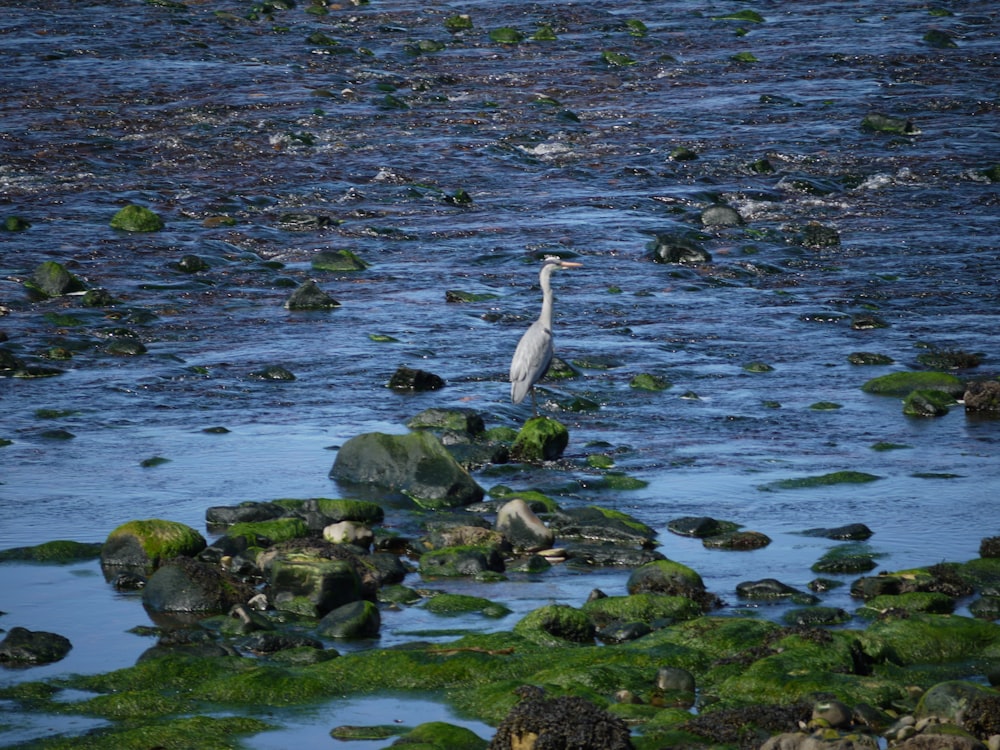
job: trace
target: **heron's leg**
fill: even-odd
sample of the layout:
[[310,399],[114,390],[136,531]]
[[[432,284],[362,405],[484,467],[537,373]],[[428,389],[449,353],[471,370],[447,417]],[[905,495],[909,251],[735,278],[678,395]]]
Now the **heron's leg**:
[[534,386],[531,386],[531,392],[534,414],[534,416],[537,417],[539,416],[536,396]]

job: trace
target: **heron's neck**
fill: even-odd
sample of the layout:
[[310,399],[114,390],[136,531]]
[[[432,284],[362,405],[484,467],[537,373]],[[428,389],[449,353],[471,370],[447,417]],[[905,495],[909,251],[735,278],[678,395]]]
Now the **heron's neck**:
[[542,289],[543,297],[541,313],[539,319],[545,328],[551,330],[552,325],[553,303],[553,295],[550,282],[551,273],[554,269],[551,267],[546,267],[540,275],[540,284]]

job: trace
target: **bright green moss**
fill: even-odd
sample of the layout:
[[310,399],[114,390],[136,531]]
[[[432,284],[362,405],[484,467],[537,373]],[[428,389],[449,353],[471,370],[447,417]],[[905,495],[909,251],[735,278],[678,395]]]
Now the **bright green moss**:
[[266,521],[236,523],[227,530],[226,535],[231,538],[244,538],[250,547],[270,546],[287,540],[305,537],[309,532],[308,526],[303,519],[295,517],[284,517]]
[[445,593],[430,598],[424,606],[425,610],[441,615],[460,615],[475,612],[479,612],[488,617],[500,618],[510,614],[511,610],[502,604],[482,597],[458,594],[449,594]]

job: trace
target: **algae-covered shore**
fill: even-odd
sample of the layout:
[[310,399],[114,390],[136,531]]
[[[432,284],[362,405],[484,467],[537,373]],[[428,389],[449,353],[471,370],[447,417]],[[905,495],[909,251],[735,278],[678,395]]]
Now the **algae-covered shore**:
[[[328,727],[339,740],[439,748],[526,747],[512,740],[524,726],[549,727],[584,721],[559,700],[584,700],[584,715],[618,722],[634,748],[758,747],[775,740],[875,747],[878,737],[905,748],[912,737],[960,737],[984,741],[999,731],[1000,695],[989,686],[1000,674],[999,543],[984,538],[979,559],[877,574],[864,524],[802,532],[845,540],[816,563],[810,590],[799,590],[749,570],[737,593],[743,603],[792,602],[778,619],[722,601],[732,593],[708,591],[699,573],[660,554],[654,531],[626,513],[561,507],[557,497],[497,485],[482,499],[470,498],[428,511],[417,494],[408,508],[399,507],[398,489],[372,484],[367,494],[384,494],[386,507],[370,500],[292,499],[206,508],[209,543],[199,531],[168,520],[132,521],[112,531],[103,545],[58,542],[4,551],[3,560],[62,565],[99,556],[107,587],[131,593],[132,607],[144,608],[155,624],[134,629],[151,643],[135,664],[114,671],[21,682],[0,691],[19,711],[49,715],[54,736],[12,745],[27,748],[231,748],[278,727],[289,709],[328,709],[367,697],[439,701],[458,715],[495,731],[479,734],[446,721]],[[625,593],[594,591],[583,602],[540,605],[503,630],[476,626],[512,612],[490,592],[500,581],[544,582],[554,566],[627,571]],[[765,542],[721,518],[675,518],[669,533],[702,538],[706,546],[746,550]],[[388,647],[379,644],[380,612],[431,612],[460,626],[417,633]],[[436,470],[420,470],[421,492],[432,496],[437,479],[453,482],[450,453],[436,454],[441,426],[470,416],[467,411],[420,416],[422,446],[435,441]],[[11,629],[0,648],[9,664],[54,661],[47,632],[12,648],[20,629]],[[822,605],[824,590],[849,584],[854,611]],[[509,433],[474,431],[464,446],[502,446]],[[71,718],[99,720],[89,732],[64,731]],[[406,477],[398,451],[385,451]],[[615,747],[593,737],[585,747]],[[407,436],[383,436],[378,440],[404,442]],[[370,452],[355,462],[378,463]],[[867,481],[850,475],[835,481]]]

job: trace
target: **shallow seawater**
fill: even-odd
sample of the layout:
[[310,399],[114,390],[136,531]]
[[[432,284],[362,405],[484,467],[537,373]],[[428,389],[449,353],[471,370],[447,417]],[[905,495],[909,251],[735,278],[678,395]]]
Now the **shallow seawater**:
[[[802,589],[816,576],[809,568],[835,542],[801,535],[807,529],[865,522],[882,571],[977,557],[980,540],[998,533],[1000,421],[969,418],[960,406],[933,420],[905,418],[898,398],[867,395],[859,387],[877,374],[926,367],[918,358],[935,351],[976,353],[982,364],[956,373],[971,380],[1000,374],[1000,188],[985,175],[1000,154],[998,15],[993,3],[959,0],[940,16],[923,7],[815,1],[761,5],[762,23],[725,19],[745,2],[539,4],[523,2],[330,5],[324,14],[228,0],[170,5],[55,1],[0,14],[0,60],[12,85],[0,102],[0,220],[21,216],[31,227],[0,235],[0,346],[28,364],[65,370],[49,378],[1,378],[0,549],[65,538],[94,543],[130,519],[164,517],[202,529],[209,505],[344,494],[328,475],[339,444],[364,431],[403,432],[408,418],[428,407],[473,407],[493,426],[521,424],[531,407],[509,405],[506,371],[516,340],[538,311],[537,260],[546,253],[574,254],[585,266],[556,276],[556,352],[580,371],[576,379],[546,384],[545,407],[571,430],[566,466],[509,473],[476,471],[482,486],[538,487],[566,505],[595,502],[627,512],[659,531],[660,552],[695,568],[731,609],[739,581],[772,577]],[[95,563],[60,566],[4,565],[0,571],[0,626],[62,631],[75,645],[63,663],[0,673],[0,684],[127,666],[150,643],[125,631],[149,621],[137,599],[112,592]],[[417,608],[385,613],[381,646],[439,630],[508,628],[527,611],[550,601],[581,604],[593,588],[623,594],[628,572],[557,570],[493,585],[436,580],[428,586],[503,600],[515,613],[499,620],[436,617]],[[728,519],[773,538],[770,547],[750,553],[716,551],[666,531],[669,520],[690,515]],[[79,295],[39,301],[23,288],[39,264],[51,259],[119,300],[111,307],[83,308]],[[647,245],[656,234],[684,234],[712,253],[711,264],[654,264]],[[109,228],[112,215],[129,202],[150,207],[167,222],[161,232],[134,235]],[[790,490],[765,489],[777,481],[844,470],[876,474],[875,483]],[[295,287],[311,277],[342,305],[325,313],[290,312],[282,307]],[[385,386],[399,365],[430,370],[448,382],[439,392],[399,395]],[[584,459],[596,451],[613,456],[616,469],[648,482],[641,490],[608,491]],[[311,268],[318,251],[349,249],[370,264],[364,272],[336,274]],[[913,122],[913,135],[865,132],[861,120],[875,112]],[[742,226],[702,227],[701,211],[718,202],[739,210]],[[107,345],[124,328],[142,340],[147,354],[114,356]],[[637,373],[661,374],[673,387],[655,394],[629,387]],[[813,224],[835,230],[840,243],[815,246],[801,240]],[[527,40],[511,46],[490,41],[489,32],[504,25],[522,30]],[[278,364],[295,374],[292,382],[257,381],[251,373]],[[858,350],[886,354],[891,365],[855,366],[846,358]],[[824,594],[824,604],[855,609],[846,585]],[[444,20],[468,12],[473,29],[450,34]],[[176,266],[188,254],[204,259],[208,269],[186,274]],[[472,303],[446,302],[450,289],[485,296]],[[956,46],[935,48],[924,37],[945,30]],[[561,407],[577,396],[600,408],[575,413]],[[857,329],[856,316],[877,316],[886,327]],[[696,160],[671,158],[679,146],[697,153]],[[529,38],[545,26],[556,35],[550,42]],[[760,607],[759,616],[780,618],[783,607]],[[768,363],[771,372],[748,373],[750,362]]]

